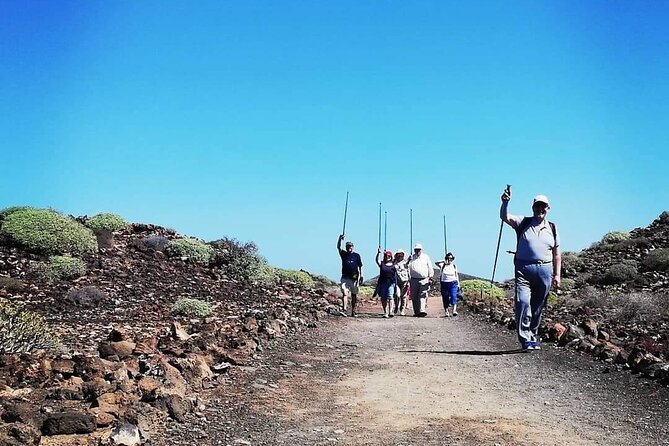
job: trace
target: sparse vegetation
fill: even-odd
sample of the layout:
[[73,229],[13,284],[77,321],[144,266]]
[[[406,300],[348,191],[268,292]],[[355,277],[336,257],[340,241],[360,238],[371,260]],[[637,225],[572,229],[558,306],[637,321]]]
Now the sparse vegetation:
[[615,296],[613,312],[610,318],[612,322],[621,324],[632,323],[637,323],[650,324],[658,322],[662,319],[662,314],[669,303],[669,299],[667,295],[644,292],[633,292],[628,294],[616,294]]
[[359,289],[359,296],[364,297],[370,297],[374,294],[375,288],[370,286],[360,286]]
[[248,283],[270,283],[277,278],[269,272],[267,263],[263,257],[259,255],[257,246],[252,242],[242,243],[235,239],[225,238],[210,243],[215,252],[213,263],[214,266],[221,268],[226,275],[237,280]]
[[562,271],[563,275],[568,276],[572,276],[579,272],[583,271],[585,267],[585,263],[580,257],[578,253],[572,252],[565,252],[561,254],[562,264]]
[[492,304],[498,303],[504,300],[505,296],[504,291],[500,288],[498,286],[492,285],[488,282],[483,280],[474,279],[472,280],[467,280],[460,282],[464,300],[478,301],[482,299]]
[[186,257],[196,263],[205,264],[209,264],[213,258],[214,254],[212,247],[199,240],[191,238],[182,238],[180,239],[172,240],[165,249],[166,254],[172,257]]
[[43,317],[32,311],[22,310],[7,302],[0,302],[0,354],[23,353],[27,353],[37,349],[54,349],[60,344]]
[[608,245],[614,244],[628,239],[630,238],[630,233],[623,231],[611,231],[603,236],[601,243]]
[[86,272],[86,265],[81,259],[68,256],[51,256],[47,262],[39,264],[37,267],[37,274],[39,278],[48,282],[52,282],[58,280],[67,280],[77,278],[83,276]]
[[576,285],[576,281],[574,279],[566,278],[562,278],[561,281],[560,288],[564,291],[570,291],[574,289]]
[[0,276],[0,288],[12,293],[18,292],[24,289],[24,282],[19,279],[14,278],[10,277]]
[[151,235],[145,237],[141,240],[144,245],[148,248],[157,251],[164,251],[168,245],[169,245],[170,241],[167,237],[159,235]]
[[610,285],[621,284],[634,281],[638,274],[636,262],[627,260],[625,260],[619,263],[610,266],[610,267],[606,272],[597,279],[597,282],[602,285]]
[[171,308],[173,314],[191,317],[204,317],[209,316],[212,312],[212,306],[207,302],[199,299],[187,298],[183,298],[176,301]]
[[276,272],[279,279],[282,283],[289,282],[295,283],[301,288],[309,289],[314,287],[314,281],[308,273],[301,271],[281,269],[279,267]]
[[27,250],[43,254],[61,254],[66,253],[77,255],[97,250],[97,241],[92,231],[73,219],[51,210],[28,208],[16,208],[5,216],[0,227],[0,232],[13,243]]
[[127,227],[127,222],[119,215],[111,213],[99,213],[90,218],[85,221],[86,226],[95,231],[100,231],[102,230],[112,232],[119,231]]
[[669,272],[669,248],[660,248],[652,251],[647,256],[642,263],[647,269],[651,270]]
[[74,305],[83,306],[89,306],[98,304],[107,299],[107,295],[96,287],[92,286],[84,286],[86,287],[70,289],[66,295],[66,300]]

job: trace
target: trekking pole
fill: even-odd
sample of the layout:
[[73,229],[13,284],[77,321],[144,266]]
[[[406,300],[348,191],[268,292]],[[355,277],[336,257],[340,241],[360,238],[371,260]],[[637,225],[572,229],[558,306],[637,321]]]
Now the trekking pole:
[[444,243],[444,255],[448,254],[447,243],[446,222],[445,216],[444,214],[443,219],[443,225]]
[[413,218],[412,209],[410,209],[410,241],[409,250],[411,253],[411,248],[413,245]]
[[344,214],[343,225],[342,234],[345,234],[346,221],[347,217],[347,210],[348,204],[349,192],[347,191],[346,197],[345,210]]
[[[494,276],[495,274],[499,251],[501,240],[504,222],[502,219],[500,226],[499,234],[498,239],[494,264],[491,280],[490,284],[492,288],[494,281]],[[511,187],[508,183],[505,190],[506,193],[510,194],[510,187]]]
[[382,204],[383,203],[379,202],[379,210],[378,229],[378,246],[380,249],[381,245],[381,231],[382,225],[381,227],[382,222],[381,218],[382,211],[382,207],[381,209]]
[[384,214],[384,251],[388,250],[387,249],[387,211],[385,211]]

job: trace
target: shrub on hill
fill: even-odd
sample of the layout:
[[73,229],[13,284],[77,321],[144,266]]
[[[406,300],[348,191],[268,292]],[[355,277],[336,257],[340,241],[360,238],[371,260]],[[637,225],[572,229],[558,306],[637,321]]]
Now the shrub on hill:
[[495,305],[504,300],[505,294],[502,289],[495,285],[491,285],[489,281],[476,280],[468,280],[462,281],[460,285],[462,290],[464,300],[469,301],[478,301],[482,300],[493,305]]
[[14,278],[10,277],[0,276],[0,289],[3,289],[10,293],[18,292],[23,290],[25,286],[23,282],[19,279]]
[[127,222],[119,215],[111,213],[99,213],[90,218],[86,219],[85,224],[86,226],[95,231],[100,231],[102,230],[112,232],[119,231],[127,227]]
[[66,253],[77,255],[97,250],[97,241],[92,231],[73,219],[48,209],[20,208],[12,211],[5,216],[0,227],[0,233],[12,242],[27,250],[43,254],[59,254]]
[[187,238],[171,240],[165,249],[166,254],[171,257],[187,257],[194,262],[207,265],[210,263],[214,255],[214,251],[212,247],[196,239]]
[[167,237],[160,235],[150,235],[140,239],[144,246],[155,251],[165,251],[166,247],[169,245],[170,241]]
[[207,302],[199,299],[187,298],[183,298],[176,301],[171,308],[173,314],[191,317],[204,317],[209,316],[212,312],[212,306]]
[[368,297],[368,298],[372,296],[375,290],[375,288],[370,286],[360,286],[359,289],[359,296],[364,297]]
[[7,302],[0,302],[0,354],[23,353],[27,353],[37,349],[44,349],[48,350],[58,347],[59,343],[57,339],[46,322],[43,317],[33,312],[19,309]]
[[650,270],[659,271],[669,272],[669,248],[660,248],[654,250],[650,252],[642,262],[643,265]]
[[622,262],[610,266],[608,270],[601,275],[594,278],[597,283],[603,285],[611,285],[627,283],[635,280],[638,274],[637,268],[638,266],[636,261],[624,260]]
[[83,276],[86,272],[86,263],[80,259],[69,256],[52,256],[44,263],[39,264],[37,267],[37,274],[39,278],[48,282],[52,282],[58,280],[65,280],[74,279]]
[[294,283],[300,287],[300,288],[309,289],[314,287],[315,283],[309,274],[303,271],[281,269],[277,267],[276,272],[279,279],[282,283],[286,282],[290,282]]
[[608,245],[617,243],[626,240],[630,238],[630,233],[623,231],[611,231],[603,236],[601,242]]
[[576,275],[576,273],[581,272],[585,269],[585,265],[584,261],[580,258],[578,253],[568,251],[561,254],[562,264],[562,274],[567,277]]
[[210,243],[215,252],[214,256],[213,265],[222,269],[226,275],[237,280],[248,283],[274,283],[276,280],[276,275],[272,268],[258,252],[257,246],[252,242],[242,243],[235,239],[224,238]]

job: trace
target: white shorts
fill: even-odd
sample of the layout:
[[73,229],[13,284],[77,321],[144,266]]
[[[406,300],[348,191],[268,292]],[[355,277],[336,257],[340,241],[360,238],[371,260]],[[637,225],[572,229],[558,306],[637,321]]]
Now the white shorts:
[[356,284],[356,281],[350,278],[342,277],[340,283],[340,287],[343,294],[346,295],[355,294],[356,296],[359,292],[359,288]]

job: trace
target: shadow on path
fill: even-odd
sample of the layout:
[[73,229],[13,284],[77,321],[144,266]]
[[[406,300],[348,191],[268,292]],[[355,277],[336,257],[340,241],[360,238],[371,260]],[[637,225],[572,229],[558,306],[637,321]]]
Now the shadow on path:
[[532,350],[514,349],[512,350],[492,351],[470,350],[441,351],[423,350],[404,350],[400,352],[409,353],[426,353],[441,354],[462,355],[485,356],[491,356],[513,354],[528,353]]

